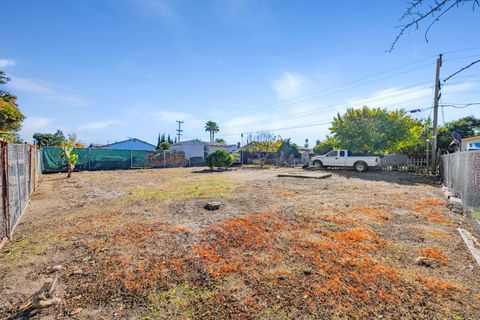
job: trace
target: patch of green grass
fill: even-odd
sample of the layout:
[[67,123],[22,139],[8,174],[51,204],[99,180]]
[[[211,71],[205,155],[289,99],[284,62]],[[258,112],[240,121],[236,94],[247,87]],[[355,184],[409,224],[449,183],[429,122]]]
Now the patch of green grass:
[[2,262],[2,266],[8,268],[17,268],[27,264],[46,252],[49,246],[53,245],[55,243],[60,241],[59,236],[38,232],[36,233],[29,233],[24,237],[9,243],[5,247],[0,253],[0,259]]
[[470,214],[473,219],[475,219],[480,220],[480,211],[479,209],[475,209],[473,208],[471,209],[470,210]]
[[170,201],[174,201],[192,199],[200,199],[226,197],[238,186],[234,181],[225,176],[207,175],[209,176],[193,177],[172,180],[166,185],[160,186],[157,188],[148,188],[142,187],[135,189],[132,193],[132,197],[136,200]]
[[183,284],[166,291],[150,295],[149,300],[148,315],[143,318],[145,320],[170,319],[192,319],[195,315],[194,303],[200,303],[202,300],[207,299],[215,294],[215,291],[206,290],[192,286],[188,284]]

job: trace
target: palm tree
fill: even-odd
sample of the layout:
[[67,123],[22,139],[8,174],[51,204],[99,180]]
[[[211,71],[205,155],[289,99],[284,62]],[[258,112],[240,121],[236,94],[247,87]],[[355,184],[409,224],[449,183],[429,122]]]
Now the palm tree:
[[210,143],[213,143],[214,141],[214,137],[215,133],[218,133],[220,129],[217,123],[213,121],[207,121],[205,125],[205,131],[208,131],[210,134]]

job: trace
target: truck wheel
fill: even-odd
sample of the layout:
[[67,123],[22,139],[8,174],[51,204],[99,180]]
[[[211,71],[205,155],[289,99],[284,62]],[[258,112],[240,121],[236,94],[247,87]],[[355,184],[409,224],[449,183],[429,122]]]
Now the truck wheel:
[[368,167],[366,163],[361,161],[354,163],[354,167],[355,171],[359,172],[363,172],[367,171]]
[[313,162],[313,167],[316,169],[322,169],[323,167],[323,165],[321,161],[319,160],[317,160]]

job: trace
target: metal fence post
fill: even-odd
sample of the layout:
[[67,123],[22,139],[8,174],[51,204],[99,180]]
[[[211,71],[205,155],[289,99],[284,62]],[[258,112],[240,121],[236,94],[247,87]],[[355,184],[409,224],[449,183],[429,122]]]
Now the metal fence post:
[[133,155],[132,156],[133,153],[132,149],[130,149],[130,169],[132,169],[133,165],[133,157],[132,159]]

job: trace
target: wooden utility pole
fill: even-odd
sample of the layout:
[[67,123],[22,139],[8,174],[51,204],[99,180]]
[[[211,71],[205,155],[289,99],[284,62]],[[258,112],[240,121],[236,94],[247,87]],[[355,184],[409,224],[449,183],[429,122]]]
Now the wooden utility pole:
[[176,122],[178,123],[177,135],[178,137],[177,142],[179,143],[181,139],[180,138],[182,134],[183,130],[181,130],[181,124],[185,123],[183,122],[185,121],[181,121],[177,120]]
[[434,89],[433,122],[433,126],[432,149],[432,154],[431,158],[432,166],[431,168],[432,174],[436,174],[437,162],[437,150],[438,146],[437,142],[438,131],[437,127],[438,121],[438,106],[441,93],[440,92],[441,88],[440,79],[440,69],[442,65],[442,55],[441,53],[437,59],[436,68],[435,86]]

